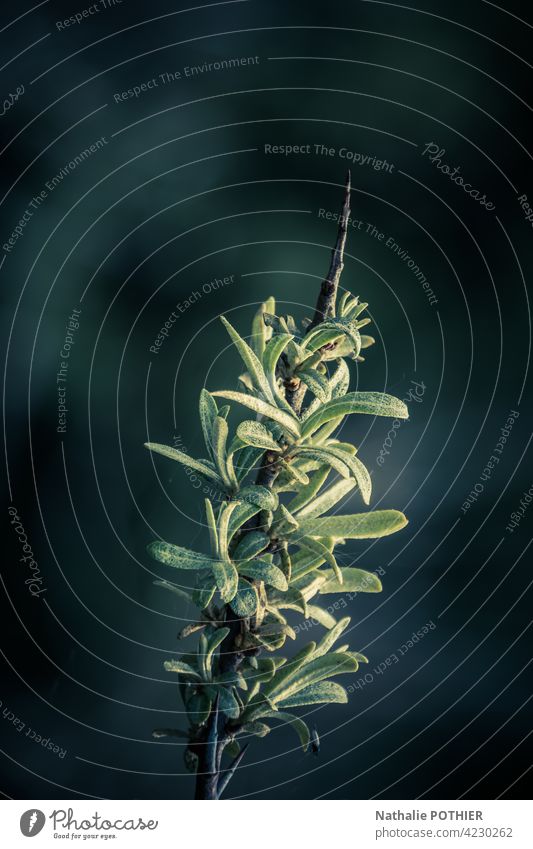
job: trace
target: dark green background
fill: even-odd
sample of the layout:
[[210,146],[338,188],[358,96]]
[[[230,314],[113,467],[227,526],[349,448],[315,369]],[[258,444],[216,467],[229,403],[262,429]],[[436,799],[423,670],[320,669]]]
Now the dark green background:
[[[395,239],[424,272],[439,302],[433,305],[402,259],[364,231],[350,230],[342,284],[369,303],[377,343],[352,378],[359,388],[406,396],[414,379],[426,386],[381,468],[376,461],[390,423],[351,418],[346,432],[373,473],[374,506],[404,509],[411,523],[401,534],[368,546],[349,544],[345,557],[369,569],[385,568],[384,593],[349,601],[351,645],[369,655],[372,681],[351,695],[349,704],[321,708],[308,717],[323,737],[320,759],[303,756],[291,731],[279,727],[264,741],[254,741],[228,795],[264,798],[395,798],[518,797],[526,788],[530,729],[531,510],[511,535],[505,528],[531,482],[530,316],[525,286],[532,270],[531,225],[525,221],[516,196],[533,192],[531,161],[531,11],[528,4],[419,2],[419,11],[386,3],[241,2],[216,4],[180,13],[181,3],[127,1],[61,31],[55,23],[91,5],[52,1],[7,26],[30,5],[3,7],[1,25],[4,95],[23,84],[26,92],[2,119],[2,245],[34,195],[78,153],[103,135],[108,143],[66,177],[35,213],[0,270],[5,311],[7,498],[21,515],[48,591],[31,599],[13,528],[6,526],[4,561],[2,707],[69,752],[60,760],[3,720],[3,793],[14,798],[190,798],[194,779],[185,773],[179,746],[150,740],[152,727],[184,723],[176,686],[161,664],[178,650],[175,633],[193,614],[151,584],[154,576],[171,577],[144,554],[154,535],[202,550],[207,544],[202,526],[203,498],[180,469],[145,452],[142,442],[180,439],[194,457],[204,454],[196,411],[199,388],[235,388],[240,365],[217,318],[222,311],[245,334],[257,304],[271,294],[299,319],[310,314],[337,230],[316,213],[340,208],[347,161],[337,156],[265,155],[264,144],[320,144],[370,154],[395,164],[392,174],[353,165],[352,214]],[[56,374],[67,320],[89,283],[69,368],[67,433],[57,434]],[[114,94],[184,66],[257,55],[259,63],[172,82],[116,104]],[[430,141],[447,150],[444,159],[496,204],[495,212],[484,210],[420,154]],[[498,465],[478,500],[464,515],[460,507],[482,474],[511,409],[520,413]],[[202,296],[181,315],[157,356],[148,350],[171,311],[208,281],[234,274],[234,283]],[[372,672],[430,620],[438,626],[381,676]]]

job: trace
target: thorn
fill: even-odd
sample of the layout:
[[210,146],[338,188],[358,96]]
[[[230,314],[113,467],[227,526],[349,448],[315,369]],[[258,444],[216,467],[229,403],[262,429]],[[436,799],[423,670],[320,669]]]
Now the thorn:
[[219,781],[217,797],[219,799],[231,780],[242,760],[245,754],[249,744],[246,744],[235,758],[229,768],[225,770]]

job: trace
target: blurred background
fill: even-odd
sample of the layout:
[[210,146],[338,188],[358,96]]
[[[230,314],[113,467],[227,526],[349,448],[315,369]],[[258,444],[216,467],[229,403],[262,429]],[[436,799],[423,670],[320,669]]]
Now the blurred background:
[[[414,8],[386,2],[217,2],[195,6],[167,1],[45,2],[4,5],[1,14],[2,279],[6,486],[2,602],[2,792],[10,798],[191,798],[195,779],[184,770],[181,744],[151,739],[153,727],[185,725],[176,684],[162,663],[196,642],[177,643],[176,634],[195,612],[154,586],[154,578],[176,578],[146,556],[146,545],[156,537],[206,551],[202,490],[180,467],[142,448],[148,438],[204,456],[196,406],[200,389],[235,388],[240,364],[218,319],[223,312],[245,336],[258,303],[274,294],[280,312],[309,317],[329,261],[346,171],[352,169],[352,213],[342,285],[368,302],[376,344],[352,371],[353,387],[410,398],[410,418],[390,437],[388,420],[351,417],[345,432],[373,474],[374,506],[402,509],[411,521],[403,533],[375,543],[347,545],[346,560],[382,573],[384,592],[347,601],[351,645],[371,658],[359,679],[348,680],[350,703],[319,708],[306,716],[322,740],[320,758],[303,755],[291,730],[279,725],[266,740],[254,740],[228,795],[251,798],[518,798],[528,783],[531,723],[531,448],[530,309],[527,290],[533,259],[528,203],[533,204],[530,140],[531,10],[528,4],[424,0]],[[311,638],[302,628],[294,651]],[[361,509],[354,495],[345,511]],[[173,312],[179,317],[159,336]]]

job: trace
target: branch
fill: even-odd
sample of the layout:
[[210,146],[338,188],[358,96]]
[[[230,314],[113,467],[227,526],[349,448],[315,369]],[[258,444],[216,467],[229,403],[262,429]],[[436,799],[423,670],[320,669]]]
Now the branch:
[[344,201],[338,229],[337,240],[332,252],[330,267],[327,275],[322,284],[318,297],[313,319],[308,328],[308,332],[328,317],[334,315],[337,294],[340,278],[344,265],[343,259],[350,213],[351,174],[348,170],[345,185]]

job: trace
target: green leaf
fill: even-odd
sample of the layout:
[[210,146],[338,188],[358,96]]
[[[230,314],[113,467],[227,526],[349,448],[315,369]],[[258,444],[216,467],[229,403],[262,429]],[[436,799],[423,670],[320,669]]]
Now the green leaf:
[[301,690],[296,694],[277,703],[281,709],[299,707],[313,704],[328,703],[347,703],[348,699],[347,692],[342,686],[335,682],[329,681],[321,681],[323,682],[313,684]]
[[256,465],[263,454],[263,450],[254,448],[250,446],[246,446],[236,452],[233,461],[238,481],[241,482],[246,476]]
[[304,519],[312,519],[320,516],[335,505],[349,492],[354,488],[355,482],[352,478],[345,480],[341,480],[336,483],[323,492],[320,496],[300,510],[296,517],[299,522]]
[[295,715],[281,711],[274,711],[270,710],[260,714],[260,718],[269,718],[278,719],[291,725],[298,735],[303,751],[306,752],[310,742],[310,733],[308,727],[304,721]]
[[208,675],[212,675],[212,660],[214,651],[218,648],[225,638],[230,632],[230,628],[224,627],[216,630],[208,640],[208,642],[205,657],[205,664]]
[[272,527],[272,533],[276,536],[283,536],[297,531],[299,526],[295,518],[283,504],[280,504],[274,516]]
[[194,669],[187,663],[176,660],[169,660],[164,662],[164,667],[166,671],[171,672],[175,672],[184,675],[195,677],[201,680],[201,677],[198,671]]
[[247,581],[239,577],[238,586],[238,590],[235,596],[230,603],[233,611],[239,616],[243,618],[248,618],[254,616],[257,610],[258,604],[258,596],[256,588]]
[[338,581],[333,573],[328,570],[323,570],[322,573],[326,578],[326,582],[322,584],[319,590],[319,594],[330,594],[340,592],[381,592],[382,586],[380,579],[374,573],[351,567],[345,567],[342,569],[343,581],[342,586]]
[[205,443],[207,448],[211,455],[212,459],[214,459],[212,448],[213,434],[213,425],[218,413],[217,405],[213,398],[207,390],[203,388],[200,393],[199,406],[200,419]]
[[233,561],[238,562],[239,567],[242,565],[240,561],[250,560],[260,554],[270,544],[270,537],[261,531],[256,530],[248,532],[244,535],[237,546],[234,550],[232,556]]
[[271,404],[253,396],[234,391],[225,390],[213,392],[212,395],[222,397],[237,402],[259,414],[279,423],[287,433],[296,438],[300,437],[300,428],[298,420],[287,412],[281,410]]
[[210,582],[195,589],[193,593],[193,602],[203,611],[210,603],[216,591],[216,584],[212,578]]
[[340,539],[354,539],[377,538],[389,535],[402,529],[407,524],[407,520],[403,513],[395,510],[380,510],[362,514],[346,515],[337,515],[308,520],[304,519],[300,524],[300,533],[321,536],[330,536]]
[[343,449],[341,446],[329,445],[322,450],[327,452],[330,458],[333,456],[345,464],[351,472],[357,483],[364,503],[368,505],[371,497],[372,485],[370,474],[362,462],[357,457]]
[[206,498],[205,503],[206,515],[210,540],[211,550],[214,558],[218,559],[220,556],[220,552],[218,542],[218,535],[214,513],[211,501]]
[[241,733],[250,734],[262,738],[266,736],[271,730],[269,726],[264,723],[255,721],[247,723],[240,728],[238,733],[241,734]]
[[271,335],[271,329],[266,327],[264,320],[264,315],[266,311],[273,312],[275,308],[275,304],[272,298],[268,300],[273,303],[266,302],[261,304],[254,317],[252,324],[252,330],[251,343],[252,347],[259,359],[261,359],[264,351],[267,340]]
[[270,623],[265,625],[260,626],[255,633],[262,640],[267,637],[288,636],[294,641],[296,638],[296,634],[293,628],[285,623]]
[[302,509],[313,500],[329,475],[330,469],[329,465],[325,465],[312,475],[307,485],[300,488],[298,493],[291,501],[288,505],[288,508],[293,514]]
[[351,620],[350,617],[345,617],[337,623],[334,626],[319,642],[313,655],[313,659],[319,658],[326,655],[326,654],[332,646],[339,638],[349,625]]
[[220,416],[216,416],[213,425],[212,433],[213,437],[212,450],[215,462],[219,475],[228,487],[236,489],[238,485],[235,477],[231,477],[228,471],[226,460],[226,446],[228,434],[228,425],[225,419]]
[[313,655],[316,648],[316,642],[311,642],[297,653],[291,660],[287,662],[280,671],[276,671],[275,675],[262,689],[262,694],[270,699],[275,697],[275,694],[283,688],[288,680],[295,676]]
[[161,541],[154,541],[148,545],[147,550],[152,557],[165,565],[180,569],[200,570],[201,569],[212,568],[213,560],[206,555],[201,554],[182,547]]
[[302,438],[310,435],[322,425],[334,418],[354,413],[385,416],[403,419],[408,419],[408,410],[403,401],[387,394],[375,392],[351,392],[340,398],[336,398],[323,405],[307,419],[302,426]]
[[196,725],[203,725],[207,720],[211,711],[212,702],[205,692],[201,691],[191,695],[187,702],[186,707],[191,724]]
[[331,392],[327,376],[320,373],[314,369],[302,369],[297,372],[298,376],[321,402],[325,403],[330,400]]
[[308,484],[309,480],[308,476],[304,473],[293,463],[289,463],[282,459],[281,461],[281,465],[283,469],[288,476],[288,479],[294,481],[299,484],[304,486]]
[[300,591],[290,586],[287,591],[281,592],[274,590],[269,590],[268,595],[268,607],[280,609],[291,609],[303,613],[305,617],[307,614],[307,607],[305,599]]
[[256,580],[261,580],[265,583],[285,592],[288,588],[287,579],[281,570],[273,564],[260,560],[252,560],[254,561],[245,562],[238,565],[239,573]]
[[226,328],[242,359],[256,387],[263,395],[268,402],[274,404],[274,397],[261,363],[257,356],[247,343],[241,337],[224,316],[221,316],[221,320]]
[[145,447],[154,453],[158,453],[171,459],[178,461],[186,467],[193,469],[199,472],[207,478],[214,481],[221,489],[225,489],[224,481],[216,471],[205,463],[192,458],[183,452],[175,448],[156,443],[145,443]]
[[307,549],[316,555],[323,558],[325,562],[329,564],[333,570],[339,582],[342,583],[342,571],[338,565],[333,553],[320,541],[310,536],[303,536],[299,534],[296,543],[302,548]]
[[281,452],[282,449],[274,439],[268,429],[261,422],[248,421],[240,423],[237,429],[237,434],[240,440],[246,444],[266,450],[270,450],[276,452]]
[[331,629],[337,624],[335,618],[327,611],[316,605],[308,605],[308,618],[314,619],[326,628]]
[[226,502],[221,505],[219,515],[217,532],[218,534],[218,543],[220,555],[225,561],[229,561],[230,559],[228,551],[229,539],[229,523],[232,515],[239,505],[239,501],[234,501],[232,502]]
[[283,333],[275,336],[267,345],[263,358],[263,363],[266,376],[278,406],[280,406],[290,412],[291,408],[279,388],[276,370],[279,358],[289,343],[294,338],[292,334]]
[[239,579],[237,570],[231,562],[227,561],[213,561],[212,568],[213,574],[217,584],[222,600],[226,603],[232,602],[236,595],[238,588],[238,583]]
[[296,450],[299,456],[317,460],[322,464],[327,463],[344,478],[349,478],[350,474],[350,470],[344,457],[339,457],[336,452],[330,452],[329,447],[307,446],[299,446]]
[[238,719],[240,714],[240,708],[232,688],[229,688],[223,685],[216,685],[216,684],[211,687],[207,688],[208,694],[213,696],[213,703],[217,692],[219,696],[219,711],[231,719]]
[[[275,690],[271,697],[277,706],[281,702],[286,703],[287,699],[309,686],[332,676],[357,671],[358,667],[358,662],[345,653],[331,653],[324,656],[315,657],[285,681],[281,688]],[[326,636],[330,636],[334,632],[330,631]]]

